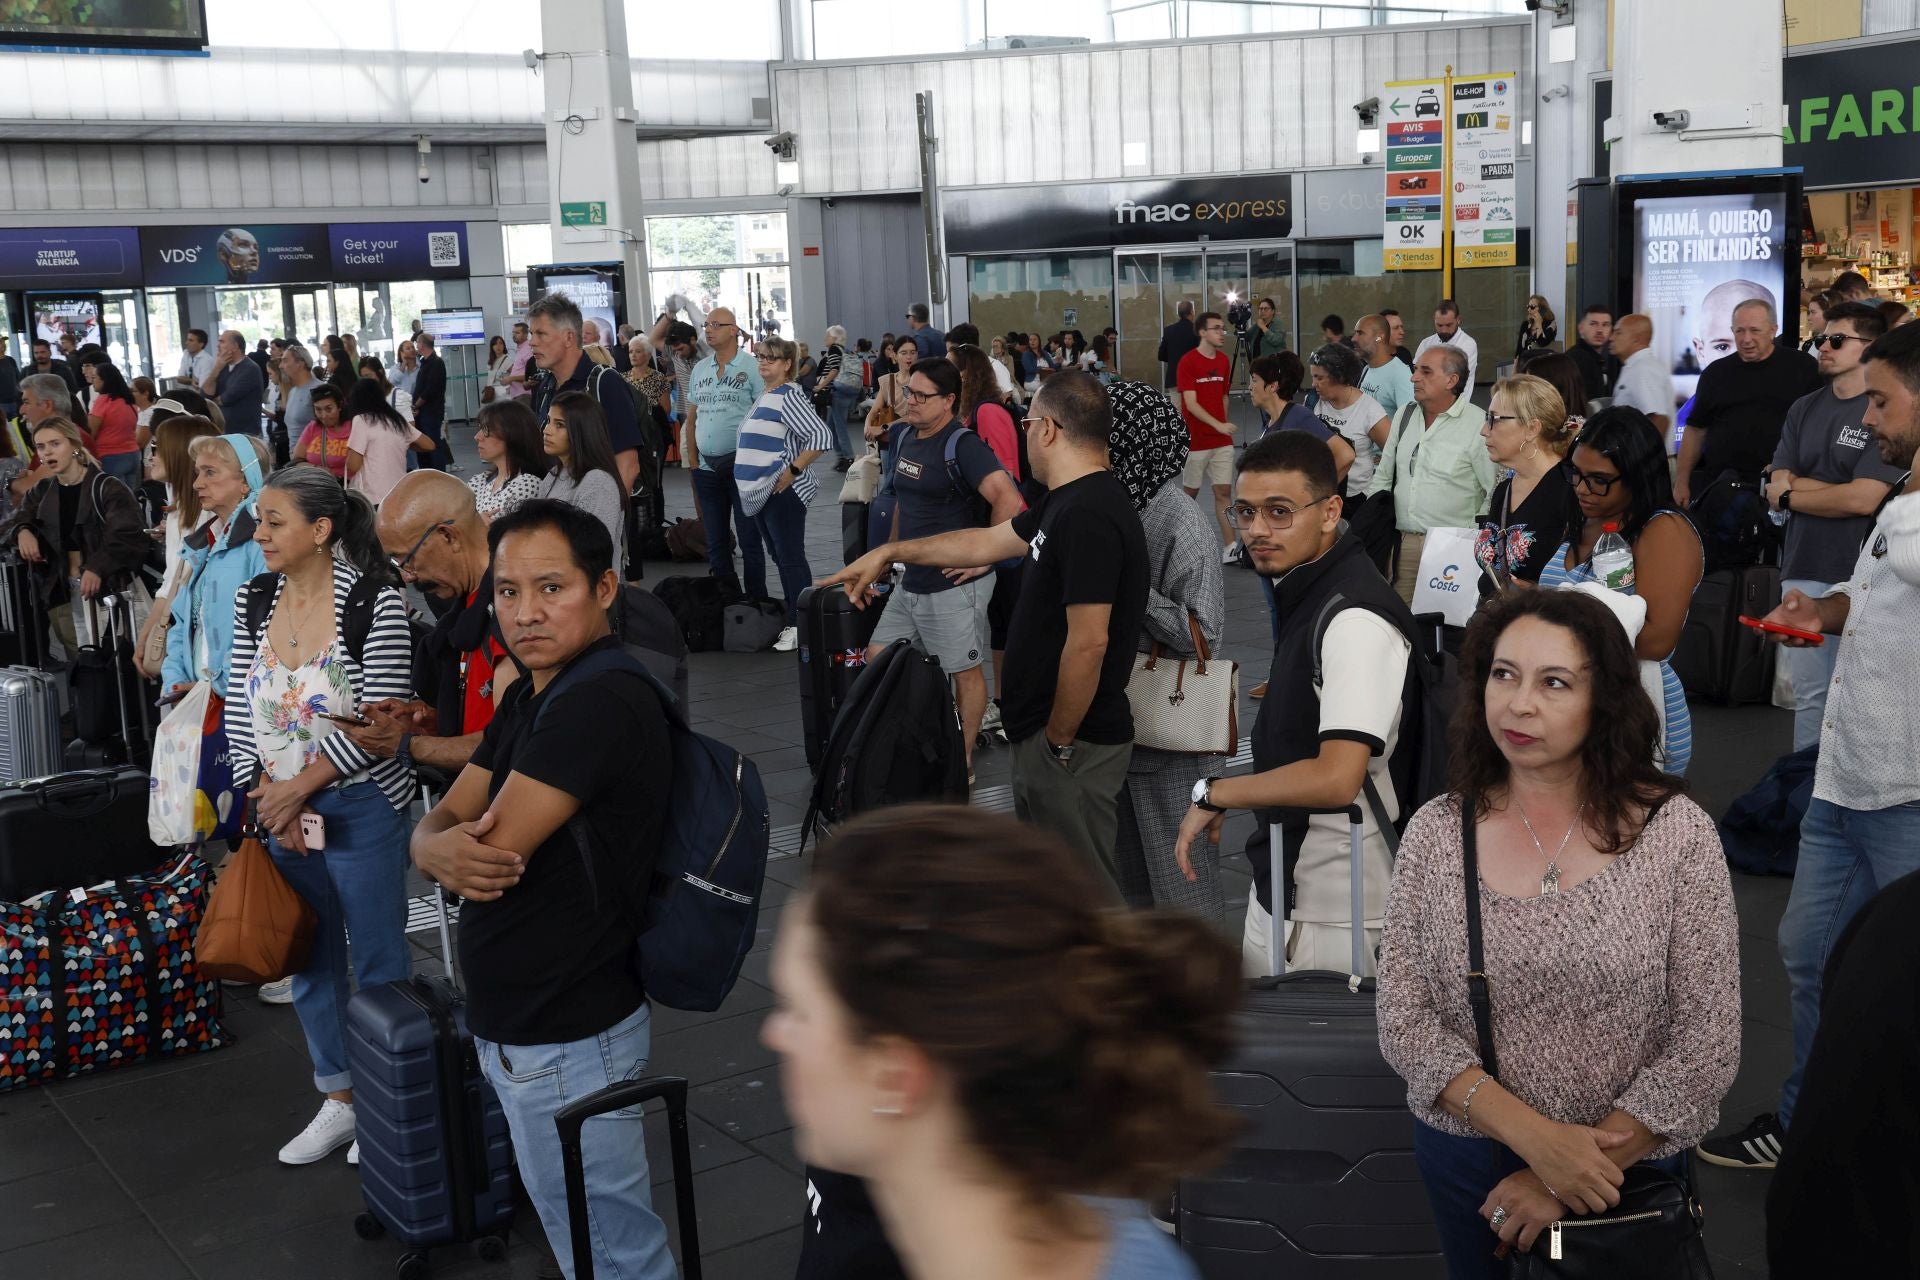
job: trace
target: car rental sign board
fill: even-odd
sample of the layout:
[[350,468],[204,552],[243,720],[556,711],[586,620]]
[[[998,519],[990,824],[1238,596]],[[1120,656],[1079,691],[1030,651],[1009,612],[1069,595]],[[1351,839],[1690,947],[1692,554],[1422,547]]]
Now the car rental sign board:
[[1452,195],[1453,267],[1515,266],[1517,259],[1517,204],[1515,129],[1516,78],[1511,72],[1452,78],[1449,125],[1452,151]]
[[1386,270],[1438,270],[1443,264],[1444,191],[1448,104],[1444,79],[1387,82],[1379,98],[1385,165],[1383,264]]

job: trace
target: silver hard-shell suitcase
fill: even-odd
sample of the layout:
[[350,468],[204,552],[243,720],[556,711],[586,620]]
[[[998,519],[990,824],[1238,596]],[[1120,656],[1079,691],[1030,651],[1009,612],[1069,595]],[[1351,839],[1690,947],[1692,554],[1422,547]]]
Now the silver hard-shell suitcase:
[[31,667],[0,667],[0,783],[50,776],[62,770],[63,754],[60,731],[60,703],[57,676]]

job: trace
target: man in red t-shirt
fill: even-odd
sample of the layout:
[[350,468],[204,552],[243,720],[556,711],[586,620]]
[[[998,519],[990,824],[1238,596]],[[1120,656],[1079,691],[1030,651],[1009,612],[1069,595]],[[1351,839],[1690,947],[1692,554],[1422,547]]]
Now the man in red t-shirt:
[[1189,497],[1197,496],[1203,481],[1211,485],[1217,522],[1223,541],[1223,563],[1232,564],[1240,560],[1240,545],[1227,517],[1234,476],[1234,429],[1228,421],[1226,405],[1231,366],[1223,348],[1227,340],[1226,322],[1218,313],[1204,312],[1197,320],[1198,347],[1181,358],[1177,371],[1177,385],[1182,411],[1189,428],[1190,448],[1182,484]]
[[455,776],[467,765],[517,669],[495,637],[491,623],[492,594],[487,526],[477,511],[472,490],[453,475],[424,468],[408,474],[382,502],[375,525],[378,537],[405,582],[451,605],[416,651],[414,669],[415,700],[384,699],[361,710],[373,722],[365,728],[347,727],[349,735],[370,753],[384,757],[404,755],[414,763]]

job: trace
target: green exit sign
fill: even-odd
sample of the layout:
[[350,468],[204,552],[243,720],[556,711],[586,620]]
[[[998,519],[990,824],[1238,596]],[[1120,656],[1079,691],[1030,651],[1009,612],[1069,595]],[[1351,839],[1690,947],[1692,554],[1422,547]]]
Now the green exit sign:
[[561,206],[562,224],[569,227],[594,226],[604,226],[607,222],[605,201],[586,201],[584,202],[563,202]]

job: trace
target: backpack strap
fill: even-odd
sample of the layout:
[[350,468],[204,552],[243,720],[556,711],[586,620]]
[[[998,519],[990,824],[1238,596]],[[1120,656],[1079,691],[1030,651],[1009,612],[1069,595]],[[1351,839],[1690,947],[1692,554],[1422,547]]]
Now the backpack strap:
[[[1323,651],[1325,636],[1335,616],[1351,603],[1342,595],[1335,593],[1329,597],[1316,616],[1312,635],[1313,681],[1316,686],[1323,685]],[[1370,766],[1364,775],[1363,792],[1368,807],[1392,855],[1397,857],[1400,835],[1392,820],[1388,817],[1384,801],[1371,774]],[[1410,661],[1418,657],[1418,642],[1413,642],[1415,653],[1410,654]],[[1356,603],[1353,607],[1367,607]]]
[[[369,576],[361,575],[350,588],[342,611],[343,631],[341,637],[355,663],[364,667],[365,648],[371,631],[378,587]],[[257,635],[269,622],[275,594],[274,587],[279,574],[269,571],[255,576],[249,581],[246,611],[246,623],[249,631]]]
[[248,595],[245,619],[249,632],[256,635],[266,626],[270,616],[273,601],[275,584],[279,574],[269,571],[257,575],[248,582]]

